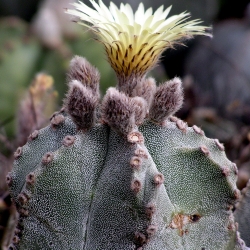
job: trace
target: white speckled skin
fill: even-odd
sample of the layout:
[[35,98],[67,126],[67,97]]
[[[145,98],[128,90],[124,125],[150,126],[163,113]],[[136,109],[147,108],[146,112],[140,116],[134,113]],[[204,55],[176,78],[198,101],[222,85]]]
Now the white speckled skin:
[[[141,126],[137,127],[135,121],[135,115],[145,114],[145,110],[134,102],[131,109],[132,97],[126,96],[128,107],[124,101],[124,95],[117,91],[114,99],[110,94],[109,101],[116,109],[97,107],[104,111],[99,122],[93,115],[93,110],[86,108],[83,116],[94,118],[93,127],[77,131],[76,126],[64,112],[54,115],[51,125],[33,134],[27,144],[17,150],[13,169],[7,178],[11,194],[20,215],[15,236],[9,249],[28,250],[142,250],[247,250],[237,231],[232,210],[234,203],[240,194],[236,187],[237,167],[227,159],[223,148],[217,140],[206,138],[202,130],[195,126],[187,127],[186,123],[175,117],[167,117],[161,113],[168,114],[168,104],[154,105],[156,114],[161,114],[154,122],[161,121],[158,125],[146,118]],[[153,103],[161,102],[152,91]]]

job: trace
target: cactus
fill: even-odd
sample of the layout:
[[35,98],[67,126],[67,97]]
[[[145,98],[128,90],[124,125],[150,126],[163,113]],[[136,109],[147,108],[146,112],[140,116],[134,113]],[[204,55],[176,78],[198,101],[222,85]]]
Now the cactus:
[[[248,249],[240,238],[234,219],[232,209],[240,191],[236,188],[237,166],[226,158],[223,145],[217,140],[206,138],[202,130],[196,126],[188,127],[185,122],[173,116],[183,103],[182,85],[180,79],[176,78],[157,87],[154,79],[146,77],[147,71],[153,67],[167,43],[155,45],[142,43],[134,34],[131,46],[126,39],[117,43],[104,43],[111,65],[115,69],[118,79],[117,88],[109,88],[101,103],[99,91],[99,72],[85,59],[77,56],[71,61],[68,76],[69,89],[65,99],[63,109],[52,116],[50,126],[32,133],[27,144],[16,149],[13,171],[7,175],[7,182],[14,202],[20,215],[12,242],[8,249],[127,249],[163,250],[176,249],[224,249],[231,250]],[[191,21],[186,26],[180,20],[185,20],[186,14],[181,14],[166,20],[165,29],[171,29],[174,40],[166,34],[169,46],[187,34],[204,34],[204,28]],[[113,7],[109,9],[100,1],[99,5],[91,1],[95,8],[101,12],[114,11],[126,21],[121,11]],[[87,10],[96,17],[95,12],[82,4],[75,4],[80,9]],[[145,46],[153,46],[149,51],[155,55],[148,58],[148,50],[144,50]],[[164,12],[160,8],[157,12],[159,16],[165,15],[170,9]],[[121,5],[121,9],[131,14],[128,6]],[[160,32],[154,35],[163,39],[165,34]],[[128,61],[124,62],[119,56],[124,54]],[[143,4],[138,9],[144,15]],[[174,21],[174,26],[168,27],[170,20]],[[104,42],[106,33],[100,33]],[[160,21],[156,18],[155,22],[160,26]],[[141,31],[145,34],[152,38],[148,32]],[[72,10],[72,14],[80,14]]]
[[250,210],[250,180],[249,180],[247,185],[242,191],[242,195],[239,202],[236,205],[236,210],[234,214],[235,216],[236,221],[239,223],[239,232],[240,232],[242,237],[248,246],[250,246],[250,218],[249,214]]

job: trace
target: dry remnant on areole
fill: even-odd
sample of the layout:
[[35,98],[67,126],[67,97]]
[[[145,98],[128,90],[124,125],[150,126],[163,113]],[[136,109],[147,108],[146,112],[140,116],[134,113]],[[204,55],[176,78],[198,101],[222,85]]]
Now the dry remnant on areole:
[[247,249],[237,233],[232,211],[232,207],[238,196],[235,165],[226,158],[223,147],[218,141],[206,138],[202,130],[196,126],[188,127],[186,123],[173,116],[183,103],[182,83],[179,77],[158,86],[153,78],[147,78],[146,74],[156,63],[164,50],[194,35],[207,35],[206,27],[198,25],[200,20],[187,21],[188,13],[167,17],[171,8],[165,10],[161,7],[153,13],[152,9],[144,10],[143,4],[139,5],[138,10],[134,13],[129,5],[121,4],[120,8],[111,3],[109,9],[99,0],[99,4],[91,0],[94,10],[80,2],[74,4],[76,10],[67,10],[68,13],[81,18],[79,22],[94,31],[104,45],[111,65],[117,74],[118,84],[116,88],[110,88],[100,103],[98,71],[83,58],[76,55],[71,61],[68,76],[69,91],[66,96],[63,109],[53,115],[49,126],[31,134],[27,144],[17,150],[13,170],[6,178],[13,199],[20,214],[13,239],[9,249],[86,249],[125,249],[165,250],[174,249],[236,249]]

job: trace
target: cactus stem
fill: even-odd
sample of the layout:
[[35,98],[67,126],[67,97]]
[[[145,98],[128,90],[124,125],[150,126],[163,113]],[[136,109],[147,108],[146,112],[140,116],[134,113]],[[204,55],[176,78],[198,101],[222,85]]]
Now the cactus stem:
[[144,139],[143,135],[139,132],[135,131],[133,131],[129,133],[127,137],[128,142],[132,143],[136,143],[140,144],[144,143]]
[[74,144],[75,138],[74,136],[67,135],[63,140],[63,145],[66,147],[68,147]]
[[22,147],[18,147],[18,148],[14,154],[14,158],[17,159],[22,155]]
[[54,116],[53,116],[51,120],[51,124],[53,128],[55,128],[64,122],[65,118],[63,115],[59,114]]
[[142,162],[141,158],[134,156],[133,156],[130,161],[130,166],[134,169],[139,170],[140,166],[141,168]]
[[207,156],[208,156],[210,152],[208,148],[204,145],[200,146],[200,149],[202,152],[203,153]]
[[36,178],[35,179],[35,174],[33,172],[29,173],[26,177],[26,183],[30,185],[34,185]]
[[223,144],[218,141],[220,140],[216,139],[215,140],[214,139],[215,143],[219,149],[219,150],[224,151],[225,149]]
[[42,159],[42,164],[46,165],[50,163],[53,159],[53,153],[49,152],[45,154]]
[[37,138],[39,133],[38,130],[33,131],[30,135],[29,134],[28,141],[31,141]]

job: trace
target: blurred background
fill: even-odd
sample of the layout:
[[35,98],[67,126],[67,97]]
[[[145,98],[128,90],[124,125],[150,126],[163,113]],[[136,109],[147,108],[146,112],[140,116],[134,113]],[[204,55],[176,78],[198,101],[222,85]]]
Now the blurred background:
[[[59,109],[67,89],[65,81],[70,59],[75,55],[83,56],[99,69],[101,76],[101,90],[103,95],[108,87],[116,84],[115,74],[107,62],[102,45],[93,41],[93,36],[85,29],[74,23],[69,16],[64,13],[64,8],[69,8],[72,1],[66,0],[0,0],[0,249],[5,249],[8,239],[9,217],[15,213],[15,209],[12,205],[5,181],[5,176],[11,169],[13,160],[12,155],[17,147],[26,143],[27,136],[35,129],[39,129],[47,124],[50,116],[54,111]],[[237,163],[239,170],[238,188],[242,189],[250,177],[250,10],[250,1],[244,0],[235,1],[229,0],[143,0],[145,7],[152,7],[155,11],[162,3],[166,7],[173,5],[170,15],[177,14],[186,10],[191,13],[192,19],[200,18],[205,25],[213,26],[213,39],[205,37],[197,37],[186,42],[186,47],[177,46],[173,49],[167,50],[162,57],[161,63],[150,73],[159,83],[177,76],[182,78],[185,91],[185,103],[177,115],[191,125],[195,124],[201,127],[209,138],[217,138],[224,143],[228,157],[232,161]],[[140,0],[126,0],[135,10],[138,6]],[[104,4],[109,5],[109,0],[103,0]],[[114,0],[118,6],[120,1]],[[88,4],[87,0],[83,1]]]

